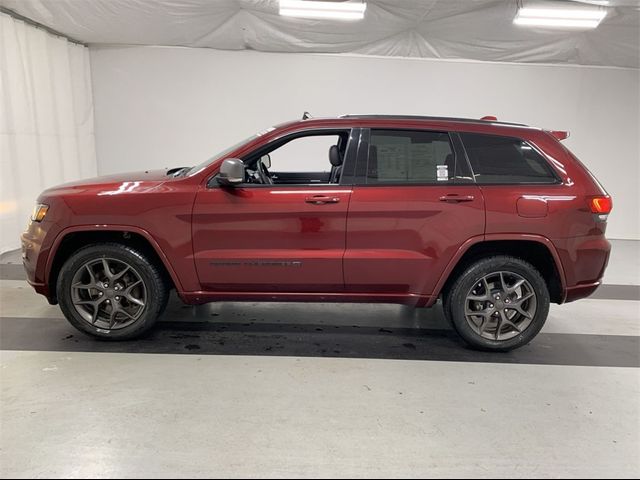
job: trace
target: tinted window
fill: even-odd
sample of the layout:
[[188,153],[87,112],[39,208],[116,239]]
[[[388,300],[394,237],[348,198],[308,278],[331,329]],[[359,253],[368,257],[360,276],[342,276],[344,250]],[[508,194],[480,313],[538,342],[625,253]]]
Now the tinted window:
[[448,134],[441,132],[415,131],[371,130],[367,171],[367,183],[433,183],[446,182],[454,177],[455,159]]
[[477,182],[482,183],[502,184],[525,183],[556,183],[557,180],[546,160],[530,145],[524,141],[516,138],[479,134],[463,133],[461,136],[466,150]]

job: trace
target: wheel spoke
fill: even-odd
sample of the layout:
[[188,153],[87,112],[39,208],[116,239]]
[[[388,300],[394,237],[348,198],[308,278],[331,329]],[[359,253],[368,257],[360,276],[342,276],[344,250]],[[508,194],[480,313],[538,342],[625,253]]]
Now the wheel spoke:
[[99,309],[98,305],[94,305],[94,308],[91,317],[91,323],[94,324],[95,324],[98,318],[98,315]]
[[112,307],[111,312],[109,316],[109,329],[112,329],[115,324],[116,320],[117,313],[121,311],[120,310],[116,303],[112,303]]
[[125,273],[126,273],[130,270],[130,266],[127,265],[124,269],[119,272],[111,277],[112,281],[118,280],[123,277]]
[[90,284],[76,283],[71,286],[73,289],[84,290],[89,290],[94,289],[96,288],[95,284]]
[[490,315],[483,315],[483,320],[479,328],[479,332],[481,336],[484,332],[487,326],[490,321],[491,317]]
[[525,280],[523,279],[519,279],[510,287],[506,290],[506,291],[510,293],[514,292],[523,285],[525,284]]
[[89,264],[86,264],[85,267],[88,272],[90,276],[91,283],[95,284],[96,282],[96,278],[94,273],[92,269]]
[[483,285],[485,289],[485,294],[486,296],[490,296],[491,290],[487,281],[486,277],[483,277],[482,280]]
[[508,292],[508,288],[504,278],[504,275],[502,271],[499,274],[500,278],[501,286],[503,292]]
[[495,332],[495,340],[499,340],[500,332],[503,324],[504,318],[505,316],[503,311],[499,311],[500,315],[499,315],[497,324]]
[[128,294],[124,296],[129,302],[143,307],[145,306],[145,302],[140,299],[137,298],[132,296],[131,294]]
[[82,300],[74,302],[77,305],[87,305],[96,306],[100,303],[96,300]]
[[131,319],[135,319],[136,318],[132,315],[124,308],[120,305],[118,307],[118,311],[126,316]]
[[106,258],[102,258],[102,262],[104,273],[110,280],[113,280],[114,277],[110,269],[108,261]]
[[472,301],[482,302],[491,300],[491,298],[488,294],[482,295],[472,295],[474,294],[467,296],[467,300]]
[[526,311],[519,305],[514,305],[507,308],[511,309],[515,310],[515,311],[528,319],[532,319],[533,318],[531,314]]
[[124,292],[125,295],[130,293],[133,288],[142,283],[142,280],[138,279],[138,280],[127,286]]
[[514,304],[518,306],[520,306],[527,300],[528,300],[534,296],[534,294],[535,293],[531,292],[522,297],[515,300]]
[[514,328],[517,332],[521,333],[521,329],[514,323],[510,320],[509,319],[505,312],[506,311],[500,311],[500,315],[503,323]]

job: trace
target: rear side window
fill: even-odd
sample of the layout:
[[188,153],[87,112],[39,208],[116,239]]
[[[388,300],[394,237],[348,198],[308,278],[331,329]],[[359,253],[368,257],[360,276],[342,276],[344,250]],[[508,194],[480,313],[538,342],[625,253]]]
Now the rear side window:
[[484,184],[514,184],[523,183],[546,184],[557,183],[558,181],[547,161],[528,143],[520,139],[509,137],[468,133],[462,133],[461,135],[477,183]]
[[372,129],[369,144],[369,152],[367,168],[367,184],[402,183],[415,183],[424,184],[446,182],[453,178],[455,167],[455,158],[448,133],[442,132],[390,130],[380,130]]

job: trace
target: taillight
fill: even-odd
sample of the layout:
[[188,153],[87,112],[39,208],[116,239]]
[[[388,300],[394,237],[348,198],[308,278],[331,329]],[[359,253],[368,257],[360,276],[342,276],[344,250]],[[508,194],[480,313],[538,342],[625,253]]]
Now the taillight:
[[591,197],[589,202],[590,206],[591,212],[597,215],[598,219],[601,221],[606,221],[608,216],[612,209],[612,201],[611,197],[607,196],[600,196],[596,197]]
[[603,214],[608,214],[612,209],[612,201],[611,197],[607,196],[603,196],[601,197],[592,197],[590,200],[590,205],[592,213]]

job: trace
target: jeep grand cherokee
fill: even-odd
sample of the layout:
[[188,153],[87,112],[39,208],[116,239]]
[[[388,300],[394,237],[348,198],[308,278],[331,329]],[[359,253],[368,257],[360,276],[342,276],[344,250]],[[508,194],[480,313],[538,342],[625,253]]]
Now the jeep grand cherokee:
[[281,301],[386,302],[429,308],[441,297],[445,314],[464,341],[477,348],[505,351],[527,344],[543,328],[551,302],[562,303],[589,296],[600,284],[611,248],[604,235],[612,201],[601,185],[561,142],[567,133],[498,122],[491,116],[481,120],[414,116],[350,115],[331,119],[304,119],[266,130],[195,167],[114,175],[64,184],[41,193],[27,231],[22,236],[23,259],[31,286],[60,307],[73,326],[94,336],[115,339],[134,338],[151,328],[165,309],[170,288],[188,305],[223,300]]

